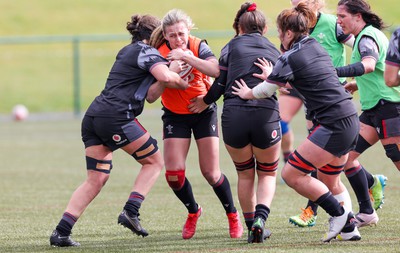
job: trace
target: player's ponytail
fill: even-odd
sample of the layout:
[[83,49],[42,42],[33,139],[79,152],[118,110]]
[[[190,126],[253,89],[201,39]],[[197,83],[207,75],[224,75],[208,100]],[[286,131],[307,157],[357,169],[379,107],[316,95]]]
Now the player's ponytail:
[[314,27],[317,21],[317,17],[314,11],[309,7],[307,3],[301,2],[298,5],[290,9],[283,10],[277,17],[277,24],[279,29],[284,33],[289,30],[294,33],[294,37],[290,44],[290,46],[300,37],[304,35],[308,35],[310,28]]
[[238,11],[234,20],[233,27],[236,33],[236,36],[240,34],[239,29],[244,33],[248,34],[253,33],[258,33],[263,34],[265,30],[266,26],[266,20],[265,16],[261,11],[257,9],[256,3],[246,2],[242,5]]
[[131,21],[127,23],[126,28],[132,36],[132,43],[139,41],[145,40],[149,40],[152,33],[154,29],[161,25],[161,21],[157,18],[153,16],[149,15],[143,15],[136,14],[131,17]]

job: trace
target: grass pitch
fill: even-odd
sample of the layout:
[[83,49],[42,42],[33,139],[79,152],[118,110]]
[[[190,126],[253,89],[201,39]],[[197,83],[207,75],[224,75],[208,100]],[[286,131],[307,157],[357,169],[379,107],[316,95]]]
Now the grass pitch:
[[[16,122],[5,120],[0,121],[0,152],[3,164],[0,169],[0,225],[0,252],[250,252],[375,252],[397,252],[400,244],[398,211],[400,207],[398,200],[400,180],[398,172],[386,157],[380,144],[375,145],[362,156],[361,161],[370,172],[384,174],[389,177],[384,208],[377,211],[380,219],[377,227],[360,228],[362,240],[357,242],[334,242],[326,244],[319,241],[327,228],[327,214],[320,208],[317,223],[314,228],[297,228],[288,223],[289,216],[299,213],[300,209],[306,204],[306,200],[277,179],[277,188],[267,225],[272,231],[272,236],[263,244],[247,244],[245,233],[241,239],[229,239],[228,223],[222,207],[212,189],[201,175],[197,161],[197,150],[192,148],[187,161],[187,175],[192,184],[194,193],[198,203],[205,209],[199,221],[196,235],[190,240],[181,240],[181,230],[187,215],[186,210],[170,189],[162,175],[142,205],[141,212],[142,225],[151,233],[147,238],[138,237],[122,226],[117,225],[117,218],[128,197],[139,166],[134,160],[121,151],[116,151],[113,160],[114,166],[110,179],[104,189],[88,208],[73,228],[73,238],[81,243],[82,247],[61,249],[49,247],[49,237],[59,220],[73,191],[86,177],[83,145],[80,139],[80,120],[64,114],[62,120],[36,120],[33,115],[27,122]],[[158,141],[162,150],[160,110],[148,110],[144,109],[144,114],[140,116],[140,121]],[[234,197],[239,210],[236,191],[237,176],[230,159],[221,141],[221,168],[230,180]],[[304,122],[300,113],[295,119],[292,125],[296,132],[296,143],[305,138]],[[358,206],[347,180],[343,175],[343,181],[348,188],[353,200],[354,211],[358,212]]]

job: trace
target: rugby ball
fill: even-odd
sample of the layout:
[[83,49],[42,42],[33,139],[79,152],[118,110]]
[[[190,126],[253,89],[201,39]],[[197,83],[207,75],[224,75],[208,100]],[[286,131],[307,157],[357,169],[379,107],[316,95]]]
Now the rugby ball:
[[12,116],[15,121],[20,121],[24,120],[29,116],[29,112],[27,108],[23,105],[21,104],[17,104],[19,105],[15,105],[12,110]]
[[[193,70],[193,66],[192,66],[188,64],[188,68],[187,68],[179,73],[179,76],[183,79],[187,78],[191,73]],[[192,51],[188,50],[183,51],[187,54],[192,55],[193,55]]]

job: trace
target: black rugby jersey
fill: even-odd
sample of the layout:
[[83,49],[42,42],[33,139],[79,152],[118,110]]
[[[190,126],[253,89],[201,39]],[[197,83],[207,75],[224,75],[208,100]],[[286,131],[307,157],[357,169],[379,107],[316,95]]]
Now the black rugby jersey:
[[223,93],[224,97],[224,105],[231,105],[254,106],[276,109],[278,108],[275,96],[271,98],[248,100],[242,100],[239,96],[232,94],[232,86],[235,85],[235,80],[243,79],[250,88],[254,87],[262,81],[264,81],[253,76],[254,73],[262,73],[259,67],[254,64],[258,58],[264,58],[275,64],[280,54],[278,50],[267,38],[258,33],[251,33],[238,36],[234,38],[222,49],[219,61],[220,75],[215,81],[210,90],[204,99],[205,103],[215,102]]
[[302,36],[292,47],[292,48],[280,56],[270,75],[266,81],[283,86],[288,82],[292,87],[297,90],[305,105],[308,113],[319,124],[330,123],[334,121],[357,113],[350,94],[346,92],[343,86],[341,85],[330,58],[325,49],[314,39],[307,36]]
[[150,72],[151,69],[158,64],[167,64],[167,60],[161,56],[158,50],[142,42],[137,42],[128,45],[121,49],[117,55],[115,62],[109,73],[105,86],[100,95],[96,97],[87,110],[86,115],[90,116],[111,117],[133,118],[137,116],[142,112],[144,105],[144,100],[150,85],[156,81]]
[[396,28],[398,29],[392,34],[390,41],[389,46],[387,53],[386,60],[386,64],[388,64],[396,66],[400,66],[400,28]]

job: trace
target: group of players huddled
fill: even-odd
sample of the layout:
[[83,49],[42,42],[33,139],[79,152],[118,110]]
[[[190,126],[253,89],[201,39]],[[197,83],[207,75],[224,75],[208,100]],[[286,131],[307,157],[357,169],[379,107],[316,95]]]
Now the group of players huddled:
[[[187,209],[188,215],[182,231],[182,239],[190,239],[195,235],[197,223],[203,210],[196,200],[190,182],[186,176],[186,161],[193,133],[197,148],[201,173],[213,189],[226,213],[230,238],[241,238],[244,231],[241,215],[235,206],[228,178],[221,172],[219,161],[219,130],[216,100],[223,96],[221,122],[223,141],[237,172],[237,194],[247,233],[247,243],[261,243],[272,235],[266,225],[275,191],[278,166],[282,152],[285,163],[281,171],[282,181],[309,200],[301,214],[289,218],[290,222],[301,227],[315,226],[318,205],[329,214],[329,229],[322,238],[323,243],[333,240],[350,241],[362,239],[358,228],[378,223],[376,210],[382,206],[387,178],[383,174],[372,175],[356,160],[363,152],[380,140],[388,157],[400,171],[400,45],[400,28],[394,32],[389,42],[382,30],[386,27],[381,18],[375,14],[365,0],[340,0],[337,5],[337,16],[323,13],[324,0],[292,0],[292,7],[281,12],[276,20],[281,45],[279,51],[265,36],[267,29],[266,17],[254,2],[245,2],[240,7],[232,24],[236,34],[222,49],[218,61],[206,41],[189,34],[194,25],[187,13],[177,9],[170,10],[161,20],[151,15],[133,15],[126,27],[132,37],[132,42],[119,51],[104,88],[88,108],[82,121],[81,132],[86,154],[87,178],[74,192],[60,221],[50,237],[50,245],[60,247],[81,246],[69,236],[78,219],[107,182],[112,168],[112,154],[120,148],[133,157],[141,166],[127,201],[118,218],[118,223],[140,236],[148,236],[139,219],[139,209],[164,167],[167,184]],[[159,150],[157,142],[139,122],[137,117],[142,113],[145,101],[152,103],[162,97],[163,153]],[[288,123],[294,115],[304,105],[309,136],[293,149],[293,135]],[[343,170],[355,193],[360,210],[354,215],[349,193],[340,178]],[[359,94],[362,112],[359,116],[351,96],[357,90]],[[346,65],[345,44],[352,48],[350,64]]]

